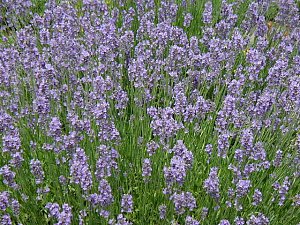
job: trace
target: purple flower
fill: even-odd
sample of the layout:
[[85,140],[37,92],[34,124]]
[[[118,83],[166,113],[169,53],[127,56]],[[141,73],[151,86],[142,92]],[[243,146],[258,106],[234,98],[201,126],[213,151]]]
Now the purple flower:
[[151,156],[156,152],[156,151],[159,147],[159,145],[155,142],[152,140],[151,141],[147,143],[147,151],[150,157]]
[[153,131],[153,135],[155,136],[159,136],[162,140],[166,140],[174,136],[179,130],[183,128],[183,127],[182,123],[177,122],[174,118],[174,111],[172,108],[168,107],[167,108],[156,110],[156,113],[153,114],[153,110],[152,108],[148,108],[147,112],[152,118],[150,125]]
[[[294,76],[290,78],[288,90],[288,97],[291,102],[295,103],[296,106],[300,106],[300,78],[298,76]],[[279,73],[276,71],[274,71],[274,74]],[[285,71],[284,68],[279,68],[284,71]]]
[[255,27],[256,22],[258,18],[259,13],[258,10],[259,6],[257,2],[251,2],[249,6],[247,11],[246,14],[245,20],[243,22],[241,26],[245,32],[249,32],[254,25]]
[[124,194],[122,197],[121,204],[121,212],[125,212],[129,213],[133,212],[133,199],[132,195],[128,194]]
[[279,182],[276,181],[273,185],[274,190],[278,191],[279,196],[279,198],[280,196],[278,205],[283,206],[284,203],[286,199],[286,195],[289,190],[290,186],[290,184],[289,177],[285,177],[285,178],[282,184],[280,186]]
[[251,153],[251,157],[250,158],[255,160],[257,161],[259,160],[264,161],[266,159],[266,155],[267,155],[263,145],[263,143],[259,142],[257,142],[254,146]]
[[15,153],[20,151],[21,146],[21,142],[19,134],[17,131],[13,131],[13,132],[8,133],[10,134],[3,135],[2,139],[3,141],[3,146],[2,151],[5,152]]
[[117,221],[116,225],[132,225],[132,223],[125,218],[123,214],[119,214],[117,217]]
[[61,185],[66,185],[67,181],[67,178],[65,176],[61,175],[60,177],[59,175],[59,181]]
[[164,167],[164,174],[166,181],[168,185],[176,182],[180,185],[182,185],[185,179],[186,175],[186,171],[191,168],[193,160],[193,156],[192,152],[188,151],[186,147],[184,145],[182,140],[178,140],[176,146],[175,144],[174,148],[169,151],[174,153],[174,155],[171,160],[171,166],[169,167]]
[[249,189],[251,186],[251,181],[249,180],[239,180],[237,184],[236,185],[236,195],[239,199],[240,198],[244,196],[248,193]]
[[110,185],[107,180],[103,179],[99,182],[98,191],[99,194],[91,194],[88,198],[88,199],[92,204],[94,206],[99,205],[102,207],[106,207],[110,205],[114,202],[114,199],[112,194],[112,190]]
[[103,207],[105,207],[113,203],[114,199],[112,194],[112,190],[110,184],[104,179],[100,181],[98,189],[99,192],[100,204]]
[[248,225],[269,225],[269,220],[264,214],[260,213],[259,212],[257,216],[253,215],[251,215],[250,219],[245,223]]
[[227,220],[221,220],[219,224],[220,225],[230,225],[230,222]]
[[[0,20],[3,24],[1,30],[2,31],[9,30],[13,30],[22,26],[23,26],[24,21],[25,20],[21,18],[26,18],[30,17],[31,13],[31,8],[32,4],[30,0],[26,0],[22,1],[3,1],[1,4],[0,8],[2,12],[2,14],[0,18]],[[3,14],[3,19],[2,17]]]
[[254,139],[252,131],[250,129],[246,129],[245,131],[244,129],[241,135],[241,144],[246,151],[248,155],[251,151],[253,146],[253,141]]
[[23,152],[17,152],[13,154],[11,154],[11,158],[12,157],[10,161],[9,160],[10,165],[16,168],[20,168],[21,167],[24,160],[22,153]]
[[227,154],[227,151],[229,147],[229,138],[230,136],[228,132],[224,132],[220,134],[219,133],[218,140],[218,156],[224,158],[226,158]]
[[172,2],[164,1],[161,3],[161,7],[159,9],[159,22],[164,22],[171,23],[175,21],[178,8],[177,4],[176,4]]
[[147,158],[143,160],[142,171],[142,176],[145,177],[150,177],[151,175],[152,169],[151,164],[151,160]]
[[256,188],[252,197],[253,199],[252,205],[256,206],[262,202],[262,193],[257,189]]
[[[232,38],[232,41],[233,47],[236,51],[240,51],[240,50],[244,49],[247,44],[247,42],[244,38],[242,34],[238,28],[235,28],[234,31]],[[238,80],[238,81],[233,79],[230,84],[230,88],[231,92],[235,93],[239,93],[240,89],[240,88],[243,84],[243,82],[242,80]],[[232,88],[235,84],[238,89],[237,90],[233,90]]]
[[16,175],[16,173],[12,171],[11,170],[9,166],[7,165],[6,165],[1,168],[0,169],[0,176],[1,174],[3,178],[3,182],[6,186],[7,185],[12,188],[17,189],[19,187],[16,183],[14,179]]
[[212,167],[210,170],[209,176],[208,177],[204,182],[203,186],[207,193],[208,194],[217,201],[219,200],[220,196],[219,183],[218,172],[218,168],[216,167]]
[[270,110],[275,101],[276,97],[274,92],[270,90],[267,90],[263,92],[257,101],[256,105],[254,111],[255,109],[255,114],[259,116],[263,116],[265,114]]
[[179,214],[179,215],[184,213],[186,208],[190,211],[194,210],[196,207],[196,200],[193,196],[192,193],[188,192],[182,192],[181,194],[177,194],[177,193],[174,194],[169,198],[173,201],[175,208],[176,213]]
[[11,218],[9,214],[4,214],[1,218],[0,222],[1,224],[2,225],[12,225],[13,224],[11,220]]
[[167,184],[177,183],[180,185],[182,185],[184,183],[186,175],[187,166],[185,160],[180,157],[181,156],[174,156],[172,157],[170,165],[172,166],[168,167],[164,167],[164,176]]
[[245,155],[245,151],[241,149],[236,149],[235,152],[234,158],[236,161],[240,163],[243,162]]
[[62,212],[59,204],[55,203],[46,203],[48,204],[44,207],[49,210],[49,216],[52,217],[53,217],[58,220],[58,225],[69,225],[71,224],[72,214],[71,207],[67,204],[63,204],[62,207]]
[[8,192],[4,191],[5,192],[1,192],[0,195],[0,209],[1,211],[5,211],[9,206],[10,202],[9,203],[10,199],[9,200],[10,196]]
[[58,219],[58,225],[69,225],[71,224],[72,214],[71,207],[67,204],[63,204],[62,207],[62,211],[59,215],[57,219]]
[[159,211],[160,219],[165,219],[167,211],[167,206],[165,205],[160,205],[159,207]]
[[112,97],[114,98],[116,102],[115,107],[117,109],[125,109],[129,100],[128,95],[127,97],[127,92],[125,92],[125,91],[121,89],[117,89],[114,93]]
[[84,225],[84,219],[87,215],[87,214],[86,210],[80,210],[78,217],[79,217],[79,225]]
[[260,52],[256,49],[250,49],[247,53],[247,54],[246,58],[248,63],[250,64],[248,68],[247,66],[247,70],[249,74],[249,79],[252,81],[254,81],[258,79],[259,72],[265,67],[266,63],[266,57]]
[[293,205],[298,206],[300,206],[300,194],[298,194],[294,196],[293,199]]
[[200,225],[200,222],[193,218],[194,217],[188,216],[187,216],[185,220],[185,225]]
[[234,221],[235,223],[235,225],[244,225],[245,224],[245,220],[241,217],[236,217]]
[[74,151],[72,159],[70,162],[70,173],[72,177],[71,182],[73,182],[76,184],[80,184],[81,188],[85,191],[86,191],[92,188],[92,175],[89,168],[88,159],[83,149],[79,148],[77,148],[75,152]]
[[100,156],[96,163],[96,169],[95,174],[98,180],[100,180],[105,177],[109,177],[112,175],[112,171],[118,169],[118,165],[117,160],[119,157],[119,153],[114,149],[108,147],[104,145],[100,145],[98,148],[98,150],[100,154]]
[[189,27],[191,23],[192,19],[193,21],[193,16],[189,13],[188,13],[184,16],[184,20],[183,25],[185,27]]
[[210,156],[211,156],[213,149],[213,148],[212,144],[207,144],[205,147],[205,152]]
[[35,177],[35,183],[37,184],[41,184],[43,182],[44,178],[44,172],[42,168],[41,162],[37,159],[32,159],[30,162],[30,166],[31,172]]
[[100,130],[98,134],[98,137],[103,141],[118,141],[120,139],[120,135],[118,130],[117,130],[113,121],[107,120],[101,120],[103,121],[99,121]]
[[204,220],[207,216],[209,211],[207,207],[203,207],[201,213],[201,220]]
[[205,5],[204,10],[202,15],[204,24],[208,25],[212,23],[213,16],[212,13],[213,8],[212,7],[212,2],[210,1],[206,2]]
[[256,35],[262,37],[264,37],[266,34],[268,30],[268,29],[265,17],[263,16],[259,16],[257,20],[257,26]]
[[173,152],[175,156],[179,156],[180,157],[184,160],[186,165],[186,169],[190,169],[192,166],[193,160],[193,156],[192,152],[187,149],[182,140],[177,140],[177,142],[176,144],[171,151],[172,152]]
[[275,19],[275,21],[279,23],[284,26],[287,26],[293,28],[299,24],[299,19],[298,8],[296,2],[292,1],[288,1],[280,0],[279,2],[278,0],[279,11]]
[[283,156],[283,152],[280,150],[279,149],[276,153],[275,158],[273,161],[273,165],[276,167],[279,167],[281,165]]
[[49,122],[49,132],[48,130],[49,136],[50,136],[56,139],[59,139],[61,134],[61,129],[62,125],[59,119],[60,118],[54,117],[51,120],[50,124]]
[[249,175],[257,170],[257,164],[249,163],[250,164],[246,164],[243,171],[242,172],[243,176],[247,178],[249,178]]
[[48,209],[50,216],[53,217],[58,218],[58,217],[60,213],[60,207],[58,203],[46,203],[48,204],[44,207],[47,209]]
[[15,216],[19,216],[20,212],[20,203],[17,201],[19,200],[13,199],[11,201],[11,207]]
[[50,111],[50,103],[48,99],[44,96],[37,96],[37,98],[33,101],[34,111],[36,113],[41,116],[43,116],[47,115]]

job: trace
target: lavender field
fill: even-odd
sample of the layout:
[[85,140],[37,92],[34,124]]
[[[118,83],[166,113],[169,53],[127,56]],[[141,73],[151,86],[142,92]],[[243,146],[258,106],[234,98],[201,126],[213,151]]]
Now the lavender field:
[[300,225],[300,0],[211,0],[59,0],[0,0],[0,225],[99,225]]

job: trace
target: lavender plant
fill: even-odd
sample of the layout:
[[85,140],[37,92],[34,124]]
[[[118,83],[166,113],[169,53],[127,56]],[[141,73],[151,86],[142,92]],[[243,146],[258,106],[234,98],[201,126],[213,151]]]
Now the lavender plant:
[[300,205],[300,122],[300,28],[299,7],[295,0],[255,1],[163,1],[146,0],[126,1],[77,0],[45,1],[0,1],[0,128],[0,224],[108,224],[112,225],[147,224],[184,224],[188,225],[211,224],[264,225],[300,224]]

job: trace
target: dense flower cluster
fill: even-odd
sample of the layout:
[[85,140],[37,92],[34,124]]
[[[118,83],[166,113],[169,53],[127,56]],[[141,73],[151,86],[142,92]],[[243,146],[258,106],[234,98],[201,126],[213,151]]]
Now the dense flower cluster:
[[122,207],[121,211],[123,212],[127,212],[129,213],[133,211],[133,197],[131,195],[127,194],[126,194],[122,196],[121,205],[121,209]]
[[63,204],[62,207],[62,211],[58,203],[47,203],[47,204],[45,207],[49,212],[50,217],[57,219],[58,223],[55,224],[60,225],[70,225],[71,223],[72,215],[72,211],[71,207],[67,204]]
[[231,1],[227,0],[210,1],[140,0],[133,1],[71,0],[54,1],[0,0],[0,224],[104,224],[119,225],[142,224],[176,224],[197,225],[201,224],[238,225],[299,224],[300,204],[299,182],[300,174],[300,29],[299,4],[294,0]]
[[177,214],[182,214],[185,212],[185,208],[189,209],[191,211],[196,208],[196,200],[193,196],[192,193],[188,192],[183,192],[179,194],[176,193],[171,196],[172,201],[174,202],[175,210]]
[[3,0],[2,2],[1,0],[0,11],[0,22],[1,26],[0,31],[1,31],[14,28],[18,28],[23,25],[23,20],[28,18],[32,14],[31,10],[30,10],[33,5],[31,1],[29,0],[15,0],[11,1],[9,0]]

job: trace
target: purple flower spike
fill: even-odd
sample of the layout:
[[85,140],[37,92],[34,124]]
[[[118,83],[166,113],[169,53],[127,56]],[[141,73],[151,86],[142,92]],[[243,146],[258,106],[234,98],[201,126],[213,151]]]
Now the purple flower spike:
[[209,176],[204,182],[204,188],[209,195],[217,201],[219,200],[220,196],[219,183],[218,172],[218,168],[216,167],[212,167],[210,170]]
[[221,220],[219,224],[220,225],[230,225],[230,222],[227,220]]
[[121,204],[121,212],[123,212],[132,213],[133,211],[133,199],[132,195],[128,194],[124,194],[122,197]]

